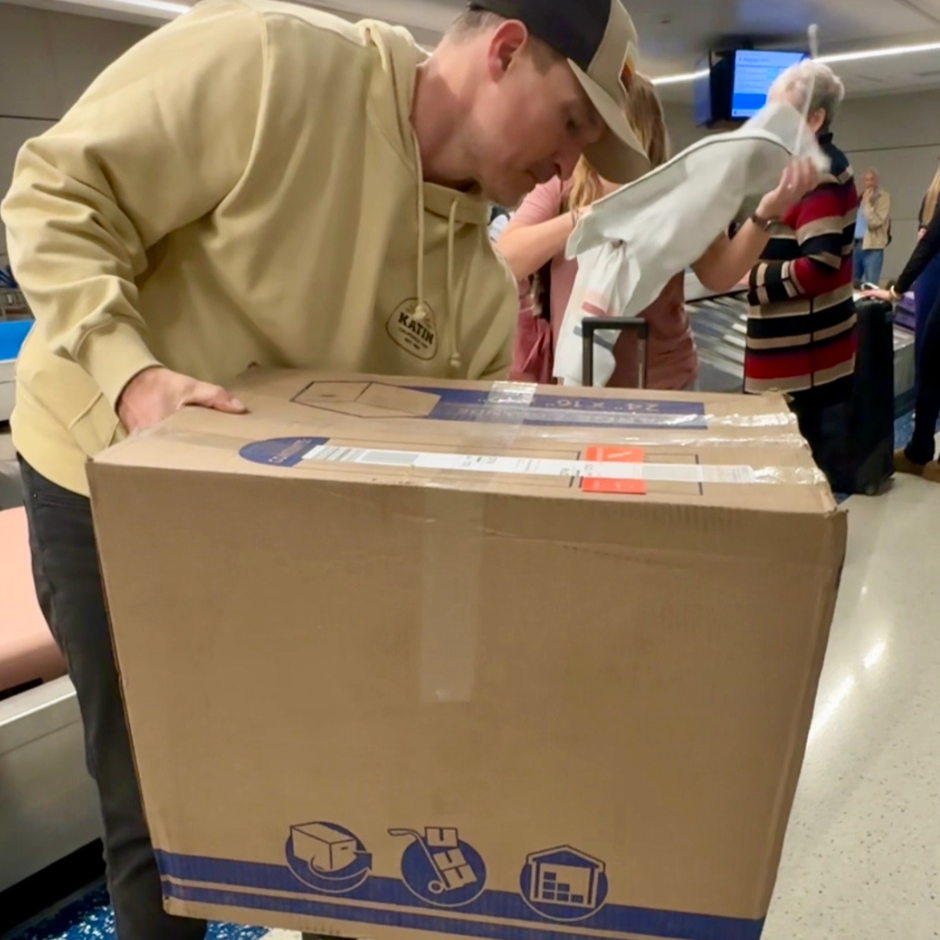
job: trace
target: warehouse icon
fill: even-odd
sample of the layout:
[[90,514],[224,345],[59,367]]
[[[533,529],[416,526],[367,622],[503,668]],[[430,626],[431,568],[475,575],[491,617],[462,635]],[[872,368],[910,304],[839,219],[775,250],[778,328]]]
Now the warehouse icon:
[[568,845],[538,852],[528,856],[526,869],[523,873],[522,884],[525,898],[530,905],[545,916],[562,920],[576,920],[590,915],[605,902],[607,890],[606,866],[603,862]]

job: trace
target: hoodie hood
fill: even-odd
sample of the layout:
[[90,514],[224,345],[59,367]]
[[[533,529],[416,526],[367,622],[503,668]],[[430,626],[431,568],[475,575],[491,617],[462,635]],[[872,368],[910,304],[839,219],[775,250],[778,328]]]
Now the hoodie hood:
[[[367,20],[360,23],[359,28],[366,42],[376,49],[385,77],[391,77],[397,105],[394,115],[385,109],[371,116],[382,128],[399,153],[413,168],[417,174],[422,165],[411,121],[418,68],[429,58],[405,29],[376,21]],[[425,210],[445,219],[449,218],[456,202],[456,222],[460,224],[488,225],[490,204],[478,190],[463,191],[423,181],[423,171],[418,179],[423,183]]]
[[458,226],[469,225],[487,227],[491,205],[478,191],[462,191],[439,185],[425,182],[419,144],[411,122],[418,68],[429,56],[417,46],[408,31],[376,21],[364,21],[359,27],[364,37],[378,52],[384,77],[391,76],[396,102],[395,113],[374,114],[373,118],[382,126],[395,148],[414,171],[417,195],[415,210],[418,222],[418,236],[415,252],[417,306],[414,317],[419,323],[427,319],[425,271],[425,240],[428,214],[446,220],[448,244],[447,265],[447,320],[450,330],[450,371],[455,375],[460,373],[463,365],[459,347],[462,334],[461,307],[455,301],[455,257]]

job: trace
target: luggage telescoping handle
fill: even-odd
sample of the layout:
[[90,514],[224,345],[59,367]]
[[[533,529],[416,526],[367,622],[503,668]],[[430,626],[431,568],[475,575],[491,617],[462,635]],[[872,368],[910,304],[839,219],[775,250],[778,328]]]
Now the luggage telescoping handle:
[[596,332],[601,331],[623,332],[634,329],[637,333],[637,357],[638,377],[637,388],[642,389],[646,383],[646,358],[649,329],[648,322],[642,318],[614,317],[593,317],[584,319],[581,324],[583,345],[582,386],[587,387],[594,387],[594,340]]

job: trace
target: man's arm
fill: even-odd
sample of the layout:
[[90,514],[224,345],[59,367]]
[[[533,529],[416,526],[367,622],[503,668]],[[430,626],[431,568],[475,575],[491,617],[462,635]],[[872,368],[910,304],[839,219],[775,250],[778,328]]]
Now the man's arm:
[[902,296],[909,291],[928,265],[940,252],[940,211],[938,211],[920,239],[915,250],[894,286],[894,290],[897,294]]
[[523,281],[528,279],[554,258],[562,254],[575,225],[572,213],[562,211],[564,188],[561,179],[556,178],[548,183],[537,186],[513,214],[497,242],[497,248],[508,263],[516,280]]
[[11,262],[45,339],[56,353],[74,360],[88,372],[115,407],[128,382],[158,363],[146,343],[146,326],[139,312],[136,280],[146,271],[146,251],[170,232],[212,212],[234,188],[248,165],[259,113],[264,66],[263,20],[247,7],[212,2],[147,38],[107,70],[54,129],[25,145],[18,158],[12,187],[2,206]]
[[862,203],[861,210],[864,214],[869,227],[875,229],[884,227],[887,223],[890,217],[891,203],[890,195],[882,190],[879,194],[877,199],[870,199],[866,200]]

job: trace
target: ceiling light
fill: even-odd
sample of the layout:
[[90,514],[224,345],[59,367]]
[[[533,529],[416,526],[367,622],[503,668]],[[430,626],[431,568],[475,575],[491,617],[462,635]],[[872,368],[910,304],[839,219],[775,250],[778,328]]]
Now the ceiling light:
[[122,9],[139,10],[163,14],[172,17],[184,14],[190,11],[190,6],[186,4],[169,0],[66,0],[71,5],[89,7],[101,10],[118,10]]
[[[940,42],[933,42],[924,44],[888,47],[884,48],[852,52],[841,53],[819,56],[818,61],[825,64],[836,64],[925,53],[940,52]],[[685,73],[651,79],[652,83],[657,86],[691,83],[710,74],[707,69],[694,72]]]
[[119,3],[123,3],[130,6],[153,10],[173,14],[183,14],[190,11],[190,7],[186,4],[171,2],[165,2],[165,0],[118,0]]
[[653,85],[660,86],[689,83],[709,76],[709,70],[701,70],[699,71],[655,78],[651,80]]
[[940,43],[934,43],[915,45],[890,47],[879,49],[820,56],[818,61],[827,64],[834,64],[923,53],[940,51]]

